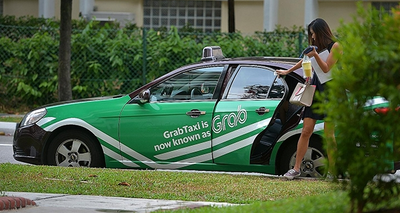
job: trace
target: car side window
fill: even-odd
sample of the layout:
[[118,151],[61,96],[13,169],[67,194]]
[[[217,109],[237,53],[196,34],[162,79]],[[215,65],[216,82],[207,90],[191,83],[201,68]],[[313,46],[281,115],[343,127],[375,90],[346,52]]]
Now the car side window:
[[284,97],[285,91],[285,86],[283,82],[282,83],[282,78],[276,77],[278,78],[275,78],[274,82],[268,95],[268,99],[274,99],[274,98],[278,99],[282,99]]
[[264,68],[262,67],[246,66],[239,67],[237,72],[230,87],[226,97],[228,99],[260,99],[281,98],[284,96],[285,88],[283,83],[281,79],[277,78],[274,74],[272,69]]
[[220,77],[224,67],[207,67],[205,68],[201,68],[190,70],[172,77],[168,79],[154,87],[150,89],[150,99],[152,102],[157,101],[190,100],[201,100],[212,99],[216,87],[218,83]]

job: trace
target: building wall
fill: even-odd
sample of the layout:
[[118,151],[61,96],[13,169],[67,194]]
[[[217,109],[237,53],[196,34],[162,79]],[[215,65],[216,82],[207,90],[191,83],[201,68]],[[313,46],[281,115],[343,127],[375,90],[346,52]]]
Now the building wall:
[[[73,0],[72,7],[72,15],[71,13],[72,19],[79,19],[79,15],[80,9],[79,11],[80,0]],[[56,19],[60,19],[60,14],[61,14],[60,10],[61,6],[61,0],[55,0],[55,11],[54,15]],[[38,5],[39,5],[39,3],[37,3]],[[37,17],[37,14],[36,15]]]
[[[257,31],[263,31],[264,24],[263,22],[264,0],[235,0],[235,18],[236,30],[246,34],[251,34]],[[347,22],[352,21],[352,16],[356,14],[356,6],[358,1],[354,0],[318,0],[318,17],[325,19],[333,30],[340,26],[340,20]],[[305,26],[304,19],[306,9],[304,5],[306,0],[278,0],[277,26],[291,28],[294,26]],[[94,0],[94,6],[98,11],[113,12],[124,12],[133,13],[136,25],[140,27],[143,26],[143,0]],[[26,16],[31,16],[38,17],[39,11],[39,0],[3,0],[3,15]],[[222,5],[221,29],[224,33],[228,31],[228,2],[223,0]],[[81,0],[73,0],[72,19],[79,19],[80,3]],[[60,19],[60,4],[61,0],[55,0],[54,9],[55,18]],[[363,1],[364,6],[368,5],[371,1]]]
[[117,5],[115,1],[105,0],[95,0],[95,7],[97,7],[97,11],[113,11],[134,13],[136,17],[143,17],[143,7],[142,0],[118,0],[118,4]]
[[108,12],[122,12],[133,13],[135,17],[135,22],[137,26],[142,26],[143,24],[143,3],[142,5],[143,0],[118,0],[118,4],[117,1],[103,0],[95,0],[94,6],[97,8],[97,11]]
[[10,15],[18,17],[23,16],[32,16],[37,17],[39,12],[38,7],[38,1],[36,0],[3,0],[3,15]]
[[344,23],[352,21],[352,17],[356,14],[357,6],[356,2],[350,1],[341,1],[329,2],[325,1],[323,2],[319,2],[319,17],[324,19],[329,25],[332,29],[336,29],[340,26],[340,22],[343,21]]
[[227,1],[223,1],[225,2],[222,2],[221,7],[221,31],[224,32],[228,32],[228,5]]
[[95,7],[97,7],[97,11],[109,11],[128,12],[133,12],[137,6],[137,1],[133,0],[118,0],[118,3],[115,2],[117,1],[103,0],[95,0]]
[[[102,19],[114,18],[121,21],[120,23],[123,27],[126,22],[134,23],[139,26],[143,26],[143,7],[142,0],[118,0],[118,4],[116,1],[102,0],[94,0],[93,8],[95,13],[91,15],[96,17],[97,20]],[[112,15],[114,12],[114,17]],[[121,15],[123,13],[126,15]],[[132,20],[133,17],[133,22]]]
[[[235,26],[236,30],[246,34],[252,34],[256,31],[263,31],[263,1],[243,1],[235,0]],[[223,23],[224,24],[228,25],[228,21]]]
[[[22,16],[29,16],[38,17],[39,11],[39,0],[3,0],[3,15],[12,15],[17,17]],[[72,18],[74,19],[78,19],[79,17],[79,1],[81,0],[73,0]],[[55,0],[54,13],[55,18],[58,19],[60,18],[60,14],[61,0]]]
[[304,9],[305,1],[306,0],[279,0],[278,22],[278,25],[289,28],[290,29],[294,26],[304,26],[304,15],[305,7]]

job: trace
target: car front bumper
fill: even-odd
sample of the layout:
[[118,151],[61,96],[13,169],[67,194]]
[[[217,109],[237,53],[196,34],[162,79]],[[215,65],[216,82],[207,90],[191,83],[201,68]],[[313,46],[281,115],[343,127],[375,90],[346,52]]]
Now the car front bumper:
[[43,154],[45,142],[48,138],[50,134],[37,125],[35,124],[27,126],[21,128],[19,123],[17,124],[14,135],[13,142],[13,152],[14,152],[13,156],[15,160],[31,164],[35,164],[37,165],[44,164],[44,154]]

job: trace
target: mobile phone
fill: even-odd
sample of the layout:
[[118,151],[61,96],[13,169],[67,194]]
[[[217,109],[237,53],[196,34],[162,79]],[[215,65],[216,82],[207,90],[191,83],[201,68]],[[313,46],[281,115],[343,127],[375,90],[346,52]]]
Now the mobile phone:
[[317,46],[310,46],[306,48],[303,52],[303,54],[306,54],[312,51],[314,47],[316,51],[318,48]]
[[301,59],[304,55],[305,54],[306,54],[312,51],[313,47],[314,47],[316,51],[318,48],[317,46],[309,46],[305,49],[304,49],[300,56]]

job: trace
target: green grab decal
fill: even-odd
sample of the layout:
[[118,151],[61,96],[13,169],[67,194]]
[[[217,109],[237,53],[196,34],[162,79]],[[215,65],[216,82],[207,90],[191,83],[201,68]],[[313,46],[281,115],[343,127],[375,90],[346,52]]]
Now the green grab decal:
[[[131,104],[125,106],[121,113],[120,126],[120,131],[121,151],[131,156],[130,150],[134,150],[145,156],[150,160],[156,162],[160,162],[169,161],[173,158],[180,157],[180,162],[196,162],[211,161],[211,157],[201,157],[197,156],[198,152],[203,150],[210,156],[211,150],[211,127],[210,123],[215,104],[215,100],[210,101],[198,102],[162,102],[148,103],[143,105]],[[205,112],[197,116],[189,116],[188,113],[195,109]]]
[[[154,145],[154,150],[155,152],[169,148],[178,146],[191,142],[200,140],[206,138],[210,138],[211,134],[209,130],[206,129],[210,126],[209,125],[207,121],[198,121],[197,123],[189,125],[185,125],[173,129],[167,130],[163,132],[163,136],[167,141],[160,144],[158,144]],[[205,131],[201,130],[205,129]]]
[[[215,110],[213,120],[212,145],[214,162],[218,164],[249,165],[250,161],[251,148],[255,139],[269,124],[277,106],[280,101],[262,100],[228,100],[219,102]],[[265,109],[264,113],[261,109]],[[239,150],[243,151],[241,154]]]

